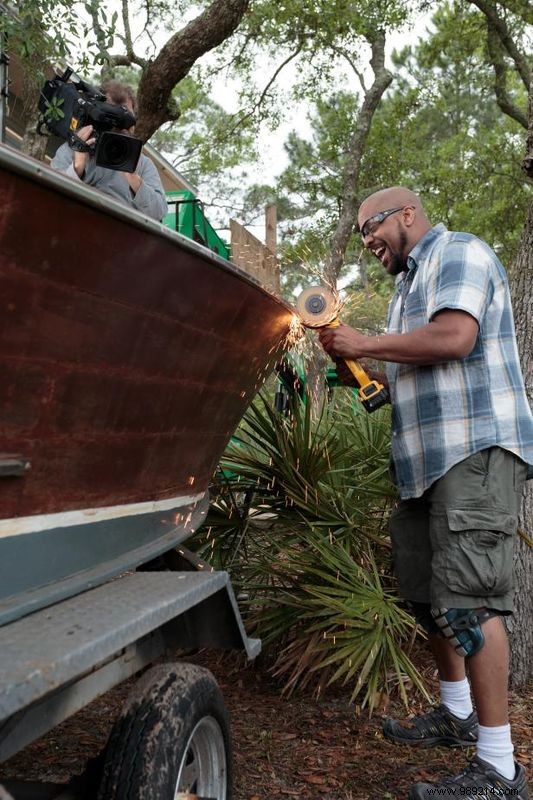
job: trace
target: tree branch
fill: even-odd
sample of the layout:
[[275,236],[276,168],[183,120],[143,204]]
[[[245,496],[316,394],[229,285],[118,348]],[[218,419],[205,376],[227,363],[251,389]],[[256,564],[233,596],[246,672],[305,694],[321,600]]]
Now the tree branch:
[[367,90],[364,80],[364,77],[360,70],[356,66],[350,55],[342,48],[340,48],[330,43],[330,48],[335,52],[346,60],[354,72],[358,79],[362,89],[365,93]]
[[501,41],[494,27],[487,17],[487,38],[488,54],[494,70],[494,87],[497,103],[502,111],[521,125],[527,129],[528,123],[525,113],[513,103],[506,86],[506,67],[503,57]]
[[230,58],[230,60],[222,64],[216,65],[208,69],[206,73],[209,78],[213,76],[217,75],[230,68],[231,66],[238,65],[241,58],[245,52],[250,42],[254,40],[254,35],[248,32],[237,52]]
[[489,24],[491,25],[498,36],[503,46],[513,61],[527,91],[529,91],[530,84],[532,79],[532,73],[527,59],[519,50],[510,32],[504,19],[499,16],[494,2],[486,0],[470,0],[485,16]]
[[125,39],[126,51],[129,57],[134,61],[134,54],[129,15],[128,0],[122,0],[122,16],[125,35]]
[[198,58],[218,45],[231,35],[238,26],[249,5],[249,0],[213,0],[208,8],[170,38],[153,61],[146,67],[141,78],[138,94],[139,118],[136,128],[136,134],[145,141],[169,118],[168,106],[174,86],[187,75]]
[[111,67],[124,66],[130,66],[134,64],[143,68],[147,67],[148,62],[144,59],[133,54],[130,55],[124,54],[108,55],[107,58],[108,62]]
[[276,80],[279,74],[288,63],[298,56],[302,49],[303,44],[300,44],[295,51],[288,56],[276,69],[272,76],[267,83],[260,96],[256,101],[250,110],[240,117],[232,128],[230,128],[229,133],[233,134],[246,120],[251,118],[255,112],[260,107],[270,88]]
[[522,166],[525,172],[531,180],[533,177],[533,81],[532,81],[529,92],[528,105],[528,131],[526,139],[526,151]]
[[126,47],[126,54],[111,55],[106,46],[106,34],[98,19],[98,10],[99,4],[94,0],[88,7],[100,52],[109,66],[102,73],[109,73],[112,68],[118,66],[129,66],[136,64],[142,68],[146,67],[147,62],[143,59],[135,54],[133,49],[129,19],[127,0],[122,0],[122,15],[125,33],[125,37],[118,37],[123,40]]

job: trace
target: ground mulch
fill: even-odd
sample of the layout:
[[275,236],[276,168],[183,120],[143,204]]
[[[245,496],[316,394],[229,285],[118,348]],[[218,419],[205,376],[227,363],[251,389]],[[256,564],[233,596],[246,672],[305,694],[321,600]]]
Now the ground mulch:
[[[261,657],[255,664],[246,666],[241,656],[199,652],[186,659],[207,666],[217,678],[231,714],[234,746],[235,789],[234,800],[263,800],[299,798],[303,800],[402,800],[408,796],[410,784],[418,780],[434,780],[440,775],[458,771],[466,761],[467,752],[443,748],[424,749],[396,746],[384,740],[381,731],[382,710],[371,717],[348,703],[350,693],[336,689],[318,699],[309,692],[285,698],[281,692],[281,684],[272,677],[268,662]],[[82,771],[87,758],[95,756],[104,745],[111,725],[132,684],[125,683],[105,695],[0,767],[0,778],[65,782]],[[525,690],[511,694],[511,719],[517,759],[527,767],[533,780],[533,683]],[[437,683],[421,649],[418,659],[431,687],[436,691]],[[386,710],[387,715],[406,717],[404,706],[393,699]],[[417,714],[422,708],[421,701],[413,696],[410,710]]]

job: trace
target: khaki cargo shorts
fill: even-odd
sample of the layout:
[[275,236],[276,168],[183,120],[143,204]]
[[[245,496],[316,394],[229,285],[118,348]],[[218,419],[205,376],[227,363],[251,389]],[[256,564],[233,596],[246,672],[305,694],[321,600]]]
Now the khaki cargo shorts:
[[437,481],[419,498],[400,502],[391,515],[390,528],[393,553],[393,565],[401,596],[407,600],[442,608],[468,608],[487,607],[506,613],[513,612],[513,552],[523,488],[527,471],[526,464],[513,454],[498,447],[493,447],[474,454],[456,465]]

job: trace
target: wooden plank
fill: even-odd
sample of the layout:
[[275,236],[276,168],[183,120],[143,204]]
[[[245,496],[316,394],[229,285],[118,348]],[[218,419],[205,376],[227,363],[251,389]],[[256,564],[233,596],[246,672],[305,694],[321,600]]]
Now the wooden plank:
[[279,273],[279,265],[275,256],[271,251],[242,225],[232,218],[230,223],[232,260],[235,264],[258,280],[267,288],[273,292],[279,293],[280,288]]
[[277,251],[277,206],[274,204],[268,204],[265,210],[265,223],[266,233],[265,240],[266,246],[272,254],[276,255]]

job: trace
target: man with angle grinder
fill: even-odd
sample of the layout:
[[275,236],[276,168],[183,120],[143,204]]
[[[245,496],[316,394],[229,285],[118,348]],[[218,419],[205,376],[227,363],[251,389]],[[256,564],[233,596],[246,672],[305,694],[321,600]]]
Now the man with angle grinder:
[[[416,783],[410,791],[410,800],[426,800],[471,795],[529,800],[524,767],[514,761],[508,714],[508,642],[501,616],[513,613],[513,549],[524,482],[533,475],[533,420],[521,374],[506,272],[492,250],[474,235],[448,231],[441,223],[432,228],[418,196],[404,187],[391,187],[372,194],[359,206],[358,223],[364,244],[398,280],[389,308],[387,334],[369,337],[344,324],[320,328],[320,341],[330,357],[355,360],[367,357],[386,362],[387,385],[392,405],[392,471],[400,496],[390,522],[394,566],[400,593],[429,637],[440,678],[441,705],[405,724],[389,718],[384,722],[384,736],[397,744],[465,746],[476,745],[476,756],[461,773],[437,783]],[[476,709],[472,703],[465,665],[469,673]]]

